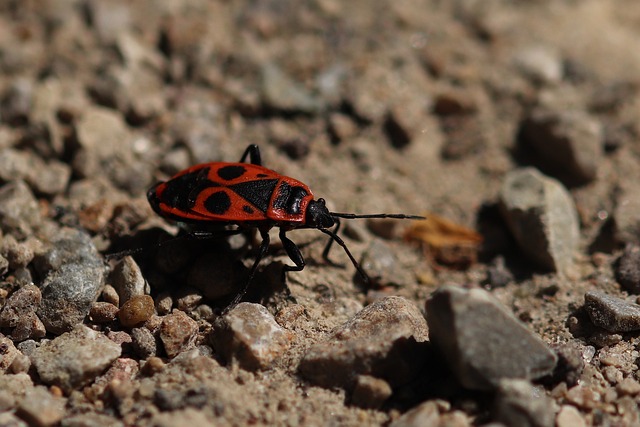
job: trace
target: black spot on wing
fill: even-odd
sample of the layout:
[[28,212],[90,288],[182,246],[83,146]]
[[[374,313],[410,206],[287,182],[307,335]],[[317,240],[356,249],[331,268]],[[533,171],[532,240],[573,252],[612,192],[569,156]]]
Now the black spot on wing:
[[166,182],[164,190],[160,197],[161,201],[167,205],[183,211],[187,211],[193,208],[198,194],[203,190],[209,187],[218,186],[216,183],[209,181],[207,177],[210,169],[206,167],[201,169],[188,173],[172,179]]
[[249,214],[253,214],[255,212],[253,208],[248,205],[243,205],[242,210],[243,208],[243,211]]
[[213,214],[222,215],[230,209],[231,205],[231,200],[227,193],[223,191],[219,191],[212,194],[205,200],[204,205],[207,210]]
[[227,181],[235,179],[241,176],[246,172],[246,167],[239,165],[228,165],[230,166],[225,166],[217,170],[217,175],[222,179]]
[[277,185],[278,179],[267,179],[263,180],[257,180],[234,184],[229,186],[230,189],[263,212],[266,213],[269,207],[269,203],[271,196]]

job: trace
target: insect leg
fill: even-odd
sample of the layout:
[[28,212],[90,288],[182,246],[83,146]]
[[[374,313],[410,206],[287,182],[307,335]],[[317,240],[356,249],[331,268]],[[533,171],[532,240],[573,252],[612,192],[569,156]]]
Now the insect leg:
[[230,304],[225,311],[229,310],[239,303],[245,295],[248,289],[250,284],[254,277],[260,262],[267,252],[270,244],[269,229],[259,229],[262,240],[258,253],[250,271],[249,276],[245,283],[244,287],[238,293],[234,298]]
[[287,265],[283,265],[283,275],[288,271],[300,271],[304,269],[305,265],[305,261],[299,249],[294,242],[289,239],[286,235],[286,231],[282,228],[279,233],[279,237],[288,256],[294,262],[295,266]]
[[343,240],[337,235],[332,231],[328,229],[319,228],[320,231],[330,236],[336,243],[342,247],[352,263],[364,281],[365,285],[369,285],[372,281],[364,270],[359,264],[351,253]]
[[[331,262],[328,258],[329,252],[332,245],[335,239],[331,236],[325,247],[323,251],[322,256],[325,261],[329,263],[331,263]],[[334,218],[336,225],[333,231],[333,234],[336,235],[340,228],[341,224],[339,218]]]
[[282,283],[284,284],[285,292],[285,296],[292,301],[295,302],[295,298],[291,294],[290,289],[286,283],[286,272],[291,271],[300,271],[304,269],[305,265],[305,260],[296,244],[287,237],[285,230],[281,229],[279,233],[279,237],[289,258],[294,262],[295,266],[288,265],[284,265],[282,271]]
[[245,163],[248,156],[250,159],[250,164],[262,166],[261,156],[260,151],[258,145],[252,144],[247,147],[240,160],[240,163]]

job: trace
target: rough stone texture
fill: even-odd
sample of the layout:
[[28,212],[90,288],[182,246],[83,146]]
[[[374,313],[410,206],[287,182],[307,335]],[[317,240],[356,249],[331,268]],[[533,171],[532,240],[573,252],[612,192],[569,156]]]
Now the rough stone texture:
[[92,320],[97,323],[106,323],[113,322],[117,317],[118,311],[118,307],[108,302],[99,301],[94,304],[91,309],[89,315]]
[[71,330],[76,325],[82,323],[99,295],[104,283],[104,267],[103,262],[89,236],[81,231],[68,229],[59,238],[52,242],[53,247],[47,252],[33,261],[41,274],[46,276],[40,285],[42,296],[42,301],[37,313],[49,333],[59,334]]
[[40,338],[44,336],[46,332],[44,326],[36,314],[36,311],[40,304],[41,300],[41,293],[39,288],[34,285],[29,284],[15,291],[7,300],[4,307],[0,313],[0,327],[5,328],[11,328],[11,339],[18,342],[31,338]]
[[29,425],[41,427],[45,427],[57,425],[61,421],[65,414],[66,399],[65,398],[52,395],[46,388],[40,386],[28,391],[20,403],[17,409],[17,415],[22,419],[28,422]]
[[625,248],[624,252],[617,261],[616,266],[616,278],[621,285],[629,292],[635,294],[640,294],[640,246],[632,244],[628,244]]
[[444,286],[434,292],[426,304],[427,320],[431,342],[441,354],[462,385],[470,389],[489,390],[498,387],[501,380],[508,378],[535,379],[551,373],[556,365],[557,357],[540,338],[535,335],[520,322],[487,292],[480,289],[465,290],[451,286]]
[[585,309],[594,324],[611,332],[624,332],[640,330],[640,305],[628,302],[622,299],[597,291],[591,291],[585,294]]
[[522,138],[538,155],[538,163],[541,168],[569,185],[576,185],[585,184],[595,179],[598,167],[603,159],[603,144],[604,136],[602,126],[599,121],[582,111],[570,110],[555,111],[539,109],[531,113],[525,120],[522,126]]
[[399,297],[387,297],[367,306],[354,317],[338,328],[324,341],[315,344],[309,348],[301,362],[299,368],[303,376],[315,383],[324,387],[340,387],[351,389],[357,380],[357,375],[368,375],[386,380],[393,388],[405,384],[418,372],[425,360],[427,352],[426,341],[428,332],[424,318],[417,307],[406,299]]
[[524,253],[541,267],[554,271],[564,272],[572,266],[579,241],[579,222],[575,206],[570,195],[562,185],[556,180],[546,177],[533,168],[523,168],[511,172],[505,177],[500,194],[501,208],[505,219],[513,235]]
[[13,233],[16,237],[21,238],[31,235],[40,223],[42,219],[37,202],[32,192],[24,181],[18,180],[4,184],[0,189],[0,226],[5,233]]
[[197,338],[198,324],[194,320],[187,316],[184,312],[176,310],[162,319],[162,323],[160,327],[160,338],[167,354],[171,359],[184,351],[193,347]]
[[545,394],[544,390],[533,386],[529,381],[517,379],[507,379],[500,382],[494,406],[494,418],[499,421],[510,427],[554,427],[555,413],[552,400]]
[[141,296],[149,293],[148,285],[139,267],[135,261],[131,256],[126,256],[115,266],[110,278],[113,286],[116,290],[119,296],[120,304],[124,304],[130,299],[135,296]]
[[73,331],[61,335],[37,348],[30,357],[42,381],[48,384],[56,385],[68,392],[90,382],[99,375],[115,360],[121,355],[121,347],[100,333],[79,324]]
[[289,348],[292,338],[292,334],[282,328],[263,305],[248,303],[240,303],[226,314],[215,321],[213,339],[215,349],[229,362],[236,362],[245,369],[250,370],[267,369]]
[[[640,219],[637,214],[640,210],[640,193],[637,188],[634,179],[634,183],[622,181],[617,189],[617,202],[613,211],[614,226],[614,236],[617,242],[640,245]],[[631,162],[636,159],[630,159]]]
[[563,405],[560,409],[557,415],[556,420],[556,427],[587,427],[587,424],[576,407],[571,405]]
[[132,347],[134,351],[141,359],[146,359],[153,356],[157,355],[157,345],[156,340],[152,333],[146,328],[142,327],[143,328],[133,328],[131,331],[132,343]]
[[0,334],[0,373],[6,373],[16,358],[20,355],[20,351],[15,347],[12,340]]

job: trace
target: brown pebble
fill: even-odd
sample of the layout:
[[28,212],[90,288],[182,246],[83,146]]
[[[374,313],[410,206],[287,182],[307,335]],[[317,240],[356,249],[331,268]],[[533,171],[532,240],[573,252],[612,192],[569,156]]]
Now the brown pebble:
[[116,319],[118,312],[118,307],[108,302],[95,302],[90,311],[90,316],[93,321],[97,323],[108,323],[113,321]]
[[118,316],[122,325],[126,327],[132,327],[147,321],[154,313],[154,302],[152,297],[148,295],[140,295],[133,297],[123,304],[123,305],[119,311]]
[[163,370],[165,363],[161,358],[154,356],[150,357],[142,367],[143,373],[150,376]]

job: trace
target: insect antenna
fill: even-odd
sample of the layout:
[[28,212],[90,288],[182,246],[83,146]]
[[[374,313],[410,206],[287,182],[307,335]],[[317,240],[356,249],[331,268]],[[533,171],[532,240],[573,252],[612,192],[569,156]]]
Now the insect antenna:
[[326,234],[331,237],[332,241],[334,241],[343,248],[345,252],[356,269],[362,278],[366,285],[370,285],[371,281],[369,277],[362,267],[359,264],[351,253],[343,240],[335,233],[329,229],[319,228],[320,231]]
[[365,214],[361,215],[349,213],[342,213],[330,212],[330,216],[348,219],[355,219],[378,218],[405,219],[423,220],[427,218],[423,216],[414,215],[398,214],[389,214],[385,213],[379,214]]

